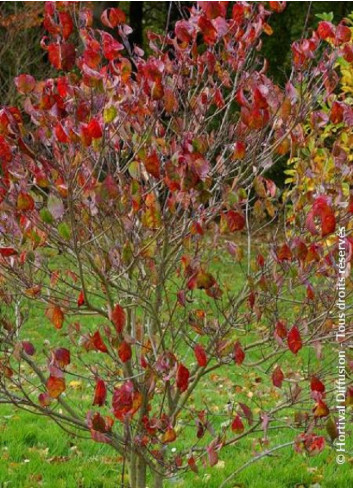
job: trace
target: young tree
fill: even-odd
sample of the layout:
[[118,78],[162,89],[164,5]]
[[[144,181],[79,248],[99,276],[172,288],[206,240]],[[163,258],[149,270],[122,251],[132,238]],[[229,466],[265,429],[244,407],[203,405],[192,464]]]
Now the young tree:
[[[1,244],[0,255],[2,315],[1,320],[0,388],[2,401],[48,416],[64,427],[90,433],[94,441],[109,444],[124,457],[131,487],[145,487],[147,470],[153,475],[153,485],[161,488],[164,479],[186,468],[197,472],[200,461],[215,466],[222,447],[236,444],[244,437],[259,432],[259,444],[269,450],[271,428],[279,429],[284,418],[299,436],[288,435],[288,443],[313,455],[325,447],[321,421],[330,419],[330,433],[337,429],[333,418],[328,418],[334,383],[333,372],[319,359],[336,345],[333,309],[335,303],[337,272],[334,262],[339,240],[333,233],[353,209],[339,207],[352,176],[340,147],[332,150],[342,185],[332,186],[332,170],[307,164],[311,147],[303,149],[305,158],[297,164],[293,189],[282,195],[265,173],[283,155],[293,156],[306,144],[308,115],[317,131],[327,122],[319,105],[327,104],[332,123],[345,127],[351,125],[352,107],[332,95],[338,79],[334,66],[339,56],[352,61],[351,29],[322,22],[309,38],[293,43],[293,73],[283,89],[266,76],[268,62],[261,57],[261,36],[271,34],[270,13],[283,11],[285,2],[254,3],[200,2],[191,8],[189,18],[177,21],[173,35],[148,34],[152,54],[146,58],[142,50],[129,44],[130,29],[121,10],[112,7],[102,13],[102,25],[115,30],[117,36],[92,28],[92,12],[81,3],[47,2],[44,24],[49,35],[41,41],[52,65],[60,71],[58,77],[39,81],[24,73],[14,80],[23,100],[23,110],[5,106],[0,113],[1,202],[0,213]],[[58,343],[35,349],[32,339],[25,336],[27,303],[33,303],[58,331]],[[237,381],[238,389],[219,388],[217,406],[210,405],[203,388],[217,370]],[[79,374],[91,389],[92,408],[76,402],[67,380]],[[344,240],[351,259],[352,240],[347,236]],[[215,417],[214,411],[228,402],[226,409]],[[167,448],[175,441],[176,452]],[[283,210],[292,212],[283,220]]]

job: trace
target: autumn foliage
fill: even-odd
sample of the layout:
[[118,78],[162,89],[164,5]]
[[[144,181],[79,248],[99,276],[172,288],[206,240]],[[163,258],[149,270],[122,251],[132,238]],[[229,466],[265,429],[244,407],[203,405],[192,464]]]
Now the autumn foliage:
[[[0,393],[9,401],[89,433],[94,441],[109,444],[126,458],[131,487],[145,487],[147,468],[154,476],[154,485],[177,472],[217,464],[223,447],[237,444],[241,438],[259,431],[259,448],[271,446],[271,424],[284,418],[293,429],[287,432],[296,449],[313,455],[325,449],[325,422],[334,422],[333,375],[322,363],[336,348],[335,322],[330,315],[335,302],[337,229],[350,220],[353,209],[339,204],[348,200],[351,181],[347,138],[352,142],[353,109],[339,93],[338,60],[352,61],[351,29],[344,23],[320,22],[317,30],[292,45],[292,72],[285,87],[277,86],[267,75],[268,61],[261,56],[262,37],[271,34],[270,17],[283,11],[286,2],[199,2],[189,10],[189,18],[177,21],[174,32],[149,35],[150,55],[128,42],[131,31],[121,10],[112,7],[102,14],[100,29],[93,28],[92,12],[81,2],[46,2],[44,24],[47,33],[41,44],[58,76],[39,81],[26,72],[14,80],[22,101],[21,107],[3,107],[0,112],[0,297],[5,307],[0,326]],[[27,317],[18,312],[32,302],[57,331],[58,343],[37,351],[25,332]],[[215,417],[204,390],[217,373],[232,380],[232,389],[218,387],[220,416]],[[79,370],[91,393],[91,408],[73,403],[69,380]],[[290,160],[290,186],[282,192],[266,174],[281,157]],[[328,123],[339,131],[346,146],[338,139],[332,148],[323,142],[321,155],[317,143]],[[351,261],[353,241],[348,232],[345,243]],[[167,448],[173,442],[176,452]]]

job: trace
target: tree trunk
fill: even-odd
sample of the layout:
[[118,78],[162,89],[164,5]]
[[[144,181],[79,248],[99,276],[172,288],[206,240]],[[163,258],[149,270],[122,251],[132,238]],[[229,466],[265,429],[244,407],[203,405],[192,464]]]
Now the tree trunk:
[[136,486],[136,456],[135,452],[132,451],[130,457],[129,463],[128,464],[129,480],[129,484],[131,488],[135,488]]
[[163,477],[160,473],[156,472],[154,472],[153,475],[153,486],[151,487],[158,488],[163,488]]
[[139,488],[145,488],[146,486],[146,464],[145,460],[141,457],[137,455],[136,470],[136,487]]
[[129,482],[130,488],[146,488],[146,468],[147,468],[145,460],[140,456],[136,453],[132,452],[130,456],[130,460],[128,465],[129,477]]

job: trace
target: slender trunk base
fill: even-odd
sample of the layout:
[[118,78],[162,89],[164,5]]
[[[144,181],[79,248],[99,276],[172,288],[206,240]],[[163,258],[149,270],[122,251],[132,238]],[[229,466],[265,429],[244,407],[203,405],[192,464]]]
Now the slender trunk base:
[[[129,485],[131,489],[136,488],[145,488],[147,483],[147,465],[143,457],[135,453],[131,453],[130,456],[128,466],[129,481]],[[152,471],[151,476],[152,476],[151,487],[156,488],[163,488],[164,477],[156,471]]]
[[146,464],[145,460],[141,457],[137,457],[136,470],[136,487],[139,488],[145,488],[146,486]]
[[130,457],[129,468],[128,466],[129,474],[129,482],[130,488],[146,488],[146,471],[147,467],[144,459],[135,453],[131,453]]
[[156,472],[154,472],[153,475],[153,487],[156,488],[163,488],[163,476],[160,474]]

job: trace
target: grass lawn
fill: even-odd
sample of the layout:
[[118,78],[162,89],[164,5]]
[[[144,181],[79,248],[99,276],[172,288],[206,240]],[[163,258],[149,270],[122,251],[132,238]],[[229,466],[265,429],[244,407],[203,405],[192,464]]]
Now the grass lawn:
[[[7,407],[1,407],[0,416],[0,487],[121,487],[121,478],[122,460],[109,446],[96,443],[90,440],[77,439],[64,432],[49,419]],[[336,464],[334,451],[327,447],[319,456],[309,458],[296,453],[290,446],[270,458],[265,458],[248,467],[236,478],[232,487],[327,487],[344,488],[352,487],[353,477],[353,457],[342,466]],[[245,462],[252,450],[252,442],[254,437],[222,451],[220,460],[215,467],[200,470],[199,476],[193,473],[184,474],[166,483],[170,487],[219,487],[225,477]],[[288,441],[288,436],[274,436],[276,444]],[[352,439],[350,445],[352,450]]]

